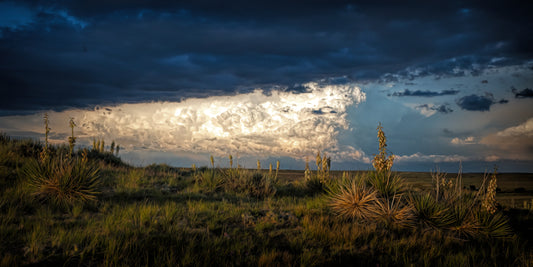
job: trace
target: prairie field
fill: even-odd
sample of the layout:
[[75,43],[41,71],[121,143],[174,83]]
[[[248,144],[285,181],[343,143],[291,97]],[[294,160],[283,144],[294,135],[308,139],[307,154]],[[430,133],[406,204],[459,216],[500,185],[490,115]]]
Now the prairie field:
[[0,144],[0,266],[210,266],[405,266],[531,266],[533,262],[533,173],[472,173],[446,174],[390,171],[392,164],[385,155],[377,170],[343,172],[330,170],[326,156],[317,155],[317,165],[303,171],[283,170],[276,163],[256,169],[218,168],[214,160],[206,167],[177,168],[162,164],[134,167],[123,163],[116,152],[95,144],[92,149],[74,150],[68,146],[53,146],[30,140],[15,140],[3,134]]

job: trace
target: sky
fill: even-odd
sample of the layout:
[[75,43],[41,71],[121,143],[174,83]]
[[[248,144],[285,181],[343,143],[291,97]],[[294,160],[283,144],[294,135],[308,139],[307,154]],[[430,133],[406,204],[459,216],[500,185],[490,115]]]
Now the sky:
[[121,146],[120,157],[137,167],[157,162],[181,167],[209,165],[209,155],[215,156],[217,166],[227,166],[230,153],[242,166],[253,168],[258,158],[265,166],[279,159],[283,169],[304,169],[306,157],[312,162],[318,150],[332,157],[332,169],[368,170],[378,148],[376,127],[381,123],[387,136],[388,150],[397,157],[393,169],[403,171],[426,171],[435,170],[479,172],[490,171],[496,166],[502,172],[533,172],[533,4],[527,1],[448,1],[437,4],[421,1],[214,1],[139,1],[20,1],[0,1],[0,130],[14,137],[27,137],[44,140],[43,114],[50,116],[51,142],[65,143],[70,133],[69,118],[75,118],[78,147],[90,146],[93,138],[103,138],[108,145],[113,140]]

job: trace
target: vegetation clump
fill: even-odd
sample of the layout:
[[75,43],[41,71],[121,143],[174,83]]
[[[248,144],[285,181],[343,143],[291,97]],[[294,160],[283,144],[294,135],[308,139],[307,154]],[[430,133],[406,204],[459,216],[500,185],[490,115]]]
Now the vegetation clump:
[[486,175],[479,191],[475,194],[463,191],[461,171],[455,180],[448,178],[437,170],[432,176],[435,183],[432,192],[418,192],[409,190],[402,178],[391,171],[394,155],[388,155],[385,135],[381,123],[378,127],[379,153],[374,157],[373,164],[375,170],[368,173],[364,176],[349,180],[342,180],[329,189],[330,208],[342,218],[347,218],[360,223],[372,223],[390,229],[409,229],[427,231],[438,231],[463,240],[473,240],[487,238],[509,238],[514,235],[506,218],[497,208],[495,199],[496,187],[496,170],[489,181]]
[[70,208],[75,204],[96,201],[96,197],[99,192],[99,167],[88,160],[88,154],[87,150],[83,150],[81,157],[72,157],[75,142],[74,131],[75,123],[71,117],[69,124],[72,131],[72,136],[68,138],[69,146],[69,151],[65,154],[61,151],[56,155],[50,155],[50,151],[48,143],[49,123],[47,113],[44,117],[45,131],[45,145],[40,155],[40,159],[29,159],[22,169],[21,174],[25,176],[32,195],[40,201],[48,203],[61,208]]

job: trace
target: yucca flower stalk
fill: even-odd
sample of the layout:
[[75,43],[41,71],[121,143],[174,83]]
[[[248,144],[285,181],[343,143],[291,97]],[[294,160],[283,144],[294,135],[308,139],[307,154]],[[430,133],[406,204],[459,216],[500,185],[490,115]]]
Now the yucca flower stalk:
[[231,154],[229,156],[230,169],[234,168],[233,167],[233,158]]
[[116,144],[114,140],[113,140],[111,144],[110,149],[111,154],[114,154],[115,150],[115,148]]
[[320,171],[320,170],[322,166],[322,159],[320,155],[320,151],[318,151],[316,156],[316,160],[317,172]]
[[48,142],[48,136],[51,129],[49,127],[49,118],[47,113],[44,114],[45,133],[45,145],[43,149],[40,154],[40,159],[43,163],[48,161],[50,157],[49,153]]
[[76,125],[74,121],[74,118],[70,118],[69,125],[71,129],[71,135],[68,139],[69,145],[69,157],[72,156],[76,140],[76,138],[74,135],[74,128]]
[[377,128],[378,132],[379,148],[379,154],[375,155],[375,156],[372,162],[374,167],[377,172],[387,172],[391,170],[393,163],[394,159],[394,155],[391,153],[389,156],[386,147],[387,147],[385,134],[381,125],[381,123],[380,122]]
[[309,160],[306,156],[305,163],[306,161],[305,168],[305,181],[307,181],[311,179],[311,173],[309,165]]
[[259,158],[257,161],[257,170],[260,171],[261,169],[261,164]]
[[100,149],[98,150],[102,153],[106,152],[105,151],[105,142],[102,138],[100,145]]
[[492,175],[485,193],[484,197],[482,201],[482,206],[484,210],[491,214],[493,214],[497,211],[496,204],[496,200],[495,198],[497,186],[497,179],[496,175],[497,173],[497,169],[495,168],[494,172]]
[[278,175],[280,167],[280,162],[281,161],[277,160],[276,165],[276,171],[275,176],[273,180],[273,181],[276,185],[278,182]]

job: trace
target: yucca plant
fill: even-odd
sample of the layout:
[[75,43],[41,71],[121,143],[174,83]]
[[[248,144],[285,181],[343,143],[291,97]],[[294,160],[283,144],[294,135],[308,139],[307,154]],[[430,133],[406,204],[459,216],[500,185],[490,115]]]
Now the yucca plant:
[[374,218],[377,212],[376,207],[377,195],[375,190],[367,186],[363,183],[355,179],[343,179],[336,184],[328,188],[328,193],[330,201],[330,206],[336,214],[345,219],[358,220],[370,220]]
[[196,178],[196,180],[202,188],[209,192],[215,192],[220,191],[223,187],[224,181],[221,176],[217,173],[215,169],[206,169],[198,174]]
[[501,213],[493,213],[486,211],[482,210],[476,213],[476,218],[479,224],[481,234],[488,238],[507,238],[513,236],[513,232],[511,227],[508,222],[507,218]]
[[263,198],[272,196],[276,193],[276,189],[275,189],[269,176],[258,172],[255,172],[248,181],[247,187],[248,195],[254,197],[259,198]]
[[377,192],[379,197],[388,198],[402,194],[403,194],[406,189],[406,185],[400,176],[396,174],[389,171],[384,172],[380,171],[373,171],[368,174],[366,181],[368,185],[374,188]]
[[412,225],[413,221],[413,214],[411,206],[407,205],[403,200],[403,196],[393,196],[389,198],[379,198],[376,202],[376,221],[381,224],[388,228],[393,228],[397,229],[406,228]]
[[446,226],[452,235],[460,239],[474,239],[480,237],[480,225],[478,221],[475,216],[475,207],[470,204],[463,201],[457,203],[448,209],[450,218],[449,224]]
[[410,205],[412,206],[414,219],[418,226],[424,229],[439,229],[444,226],[450,223],[451,219],[446,207],[440,203],[430,194],[426,192],[426,194],[415,195],[411,195],[409,199]]
[[32,191],[32,195],[42,202],[50,203],[61,208],[67,208],[77,203],[83,203],[96,200],[99,193],[99,167],[89,162],[86,157],[82,158],[71,158],[60,156],[51,158],[44,162],[33,159],[28,162],[22,169],[22,173],[27,179],[28,184]]

